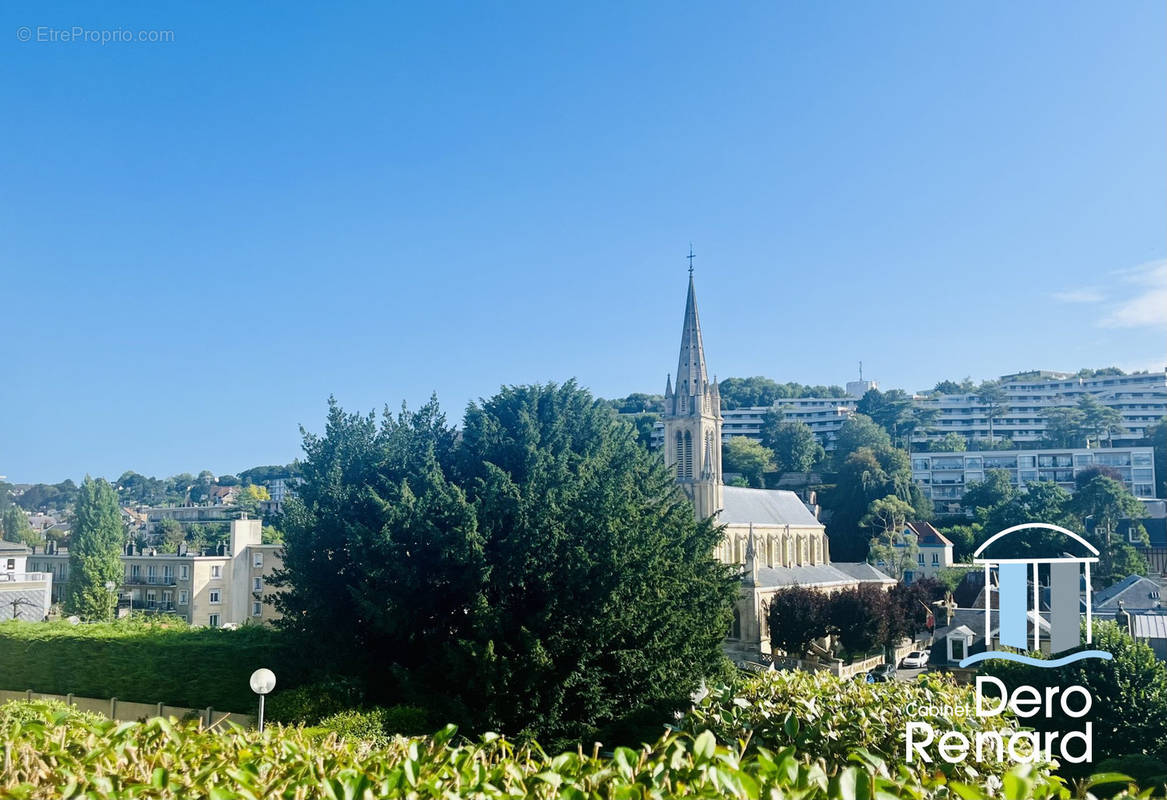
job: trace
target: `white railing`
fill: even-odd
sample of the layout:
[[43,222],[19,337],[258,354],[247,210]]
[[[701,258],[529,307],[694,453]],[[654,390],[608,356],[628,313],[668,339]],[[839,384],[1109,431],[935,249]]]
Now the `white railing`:
[[0,573],[0,583],[5,582],[46,582],[51,580],[51,574],[42,572],[27,572],[23,573],[9,572]]

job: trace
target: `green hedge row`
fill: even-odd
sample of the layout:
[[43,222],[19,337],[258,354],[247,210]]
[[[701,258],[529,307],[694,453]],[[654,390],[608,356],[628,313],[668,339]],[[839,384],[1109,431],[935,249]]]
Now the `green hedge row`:
[[150,703],[252,713],[256,700],[248,685],[249,675],[260,666],[272,669],[277,675],[277,692],[304,683],[306,669],[284,635],[272,629],[246,626],[236,630],[187,627],[182,621],[105,623],[76,625],[66,622],[0,622],[0,688],[17,691],[29,689],[39,692]]

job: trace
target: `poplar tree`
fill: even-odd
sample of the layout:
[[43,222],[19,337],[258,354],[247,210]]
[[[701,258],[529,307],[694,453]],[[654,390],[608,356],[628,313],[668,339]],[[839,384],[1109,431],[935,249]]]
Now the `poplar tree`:
[[87,476],[80,488],[75,508],[69,552],[69,575],[65,597],[65,607],[68,612],[84,619],[106,619],[110,614],[115,599],[106,585],[109,581],[120,587],[124,573],[121,561],[121,550],[125,541],[125,533],[116,491],[103,479],[93,479]]

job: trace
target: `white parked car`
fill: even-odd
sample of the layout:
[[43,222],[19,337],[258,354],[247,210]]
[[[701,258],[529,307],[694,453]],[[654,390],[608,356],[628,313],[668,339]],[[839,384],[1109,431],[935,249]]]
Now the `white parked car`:
[[930,657],[928,651],[913,651],[903,658],[901,664],[902,668],[911,669],[926,668]]

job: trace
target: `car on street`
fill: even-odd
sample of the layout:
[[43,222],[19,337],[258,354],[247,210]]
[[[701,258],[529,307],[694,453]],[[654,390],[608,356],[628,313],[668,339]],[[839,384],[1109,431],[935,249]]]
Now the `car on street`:
[[900,666],[905,669],[921,669],[927,666],[930,656],[928,651],[914,651],[907,654],[902,660]]
[[866,673],[866,681],[870,683],[889,682],[895,679],[896,671],[895,665],[886,663],[878,665]]

